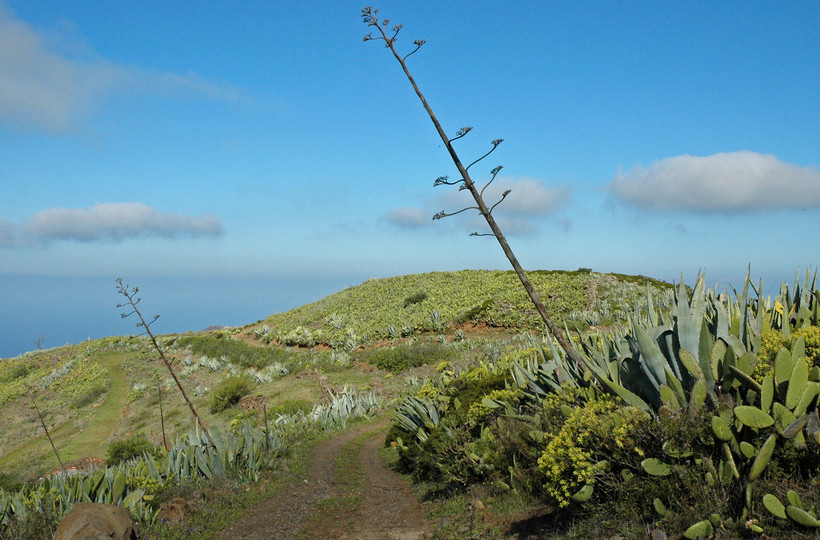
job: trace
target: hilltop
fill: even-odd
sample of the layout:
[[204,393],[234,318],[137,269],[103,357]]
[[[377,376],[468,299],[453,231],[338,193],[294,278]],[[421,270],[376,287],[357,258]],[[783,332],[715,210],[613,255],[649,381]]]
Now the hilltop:
[[[347,383],[367,384],[374,377],[376,386],[385,387],[378,376],[356,370],[356,361],[374,349],[393,346],[413,339],[439,343],[479,336],[509,336],[524,331],[538,331],[539,323],[513,272],[469,270],[454,272],[439,272],[370,280],[306,305],[242,327],[163,336],[184,382],[209,421],[225,426],[232,419],[207,413],[208,393],[229,373],[245,373],[255,383],[254,391],[279,396],[279,403],[299,402],[305,408],[321,396],[315,385],[281,384],[314,363],[332,365],[329,384],[342,387]],[[21,471],[29,475],[52,469],[58,465],[46,441],[31,403],[33,397],[41,408],[66,460],[88,457],[104,457],[107,442],[143,431],[156,444],[162,435],[145,420],[145,413],[158,406],[157,380],[165,390],[171,431],[185,431],[189,422],[160,364],[141,337],[112,337],[31,353],[0,361],[0,405],[7,420],[0,427],[0,471]],[[621,276],[582,271],[534,271],[530,277],[559,322],[574,328],[610,324],[620,312],[644,301],[646,282],[658,289],[668,289],[668,285],[640,276]],[[275,365],[279,371],[275,378],[261,373]]]

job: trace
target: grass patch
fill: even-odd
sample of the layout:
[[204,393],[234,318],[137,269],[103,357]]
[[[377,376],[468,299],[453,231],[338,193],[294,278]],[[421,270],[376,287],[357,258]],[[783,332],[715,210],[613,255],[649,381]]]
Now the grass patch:
[[[116,431],[119,424],[128,384],[122,365],[129,353],[117,352],[107,352],[94,355],[94,359],[106,369],[110,377],[109,389],[102,402],[81,415],[65,422],[50,431],[61,458],[65,462],[85,457],[105,457],[107,440]],[[59,465],[45,436],[40,428],[38,435],[30,439],[26,443],[0,458],[0,467],[7,469],[18,469],[28,473],[34,472],[35,468],[55,467]]]

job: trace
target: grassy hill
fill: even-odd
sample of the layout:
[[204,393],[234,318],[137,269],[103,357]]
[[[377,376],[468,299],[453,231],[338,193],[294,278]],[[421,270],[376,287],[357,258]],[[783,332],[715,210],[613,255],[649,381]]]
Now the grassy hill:
[[[164,337],[187,391],[207,422],[225,427],[239,414],[236,409],[214,415],[209,412],[213,390],[229,375],[244,375],[252,384],[253,392],[271,396],[271,409],[308,409],[321,398],[321,388],[313,376],[297,375],[317,366],[332,389],[346,386],[376,388],[394,397],[402,386],[383,371],[362,368],[356,361],[371,359],[373,349],[413,341],[443,343],[489,335],[501,337],[541,327],[513,271],[474,271],[419,274],[367,281],[321,300],[241,328]],[[158,417],[159,387],[163,389],[168,437],[189,428],[189,414],[164,368],[142,338],[113,337],[35,352],[0,361],[0,409],[5,420],[0,426],[0,471],[17,477],[41,473],[59,466],[34,410],[33,398],[43,414],[63,462],[86,457],[104,457],[108,442],[141,433],[157,444],[162,440]],[[583,271],[532,271],[531,279],[558,321],[584,329],[589,323],[610,324],[622,311],[642,304],[646,281],[659,290],[667,285],[641,277],[607,275]],[[418,351],[415,364],[450,353],[428,347]]]
[[[368,281],[358,286],[349,288],[314,303],[270,317],[245,329],[246,333],[267,343],[275,341],[287,345],[308,345],[323,344],[335,348],[393,339],[426,333],[466,331],[479,326],[503,329],[513,332],[542,329],[542,323],[513,271],[464,270],[410,275]],[[583,330],[590,326],[613,324],[635,308],[645,307],[647,282],[663,298],[671,298],[671,285],[646,277],[595,273],[584,269],[573,271],[532,271],[527,274],[556,322]]]

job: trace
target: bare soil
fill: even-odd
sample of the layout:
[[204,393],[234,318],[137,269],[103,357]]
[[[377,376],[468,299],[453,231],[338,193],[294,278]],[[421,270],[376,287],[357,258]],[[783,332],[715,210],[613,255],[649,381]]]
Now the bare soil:
[[[379,452],[384,440],[387,420],[374,424],[363,424],[347,430],[327,441],[322,442],[311,451],[309,476],[291,483],[286,489],[245,512],[243,517],[220,535],[224,540],[303,539],[419,540],[430,537],[431,526],[424,518],[425,512],[409,484],[386,466]],[[362,437],[367,437],[357,449],[356,441]]]

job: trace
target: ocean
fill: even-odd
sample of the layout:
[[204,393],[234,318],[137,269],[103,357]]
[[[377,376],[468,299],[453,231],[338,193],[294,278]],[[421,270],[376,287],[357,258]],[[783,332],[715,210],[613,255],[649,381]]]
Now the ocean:
[[[134,316],[123,319],[117,304],[125,300],[116,290],[116,276],[95,277],[35,276],[12,274],[0,276],[0,358],[12,357],[37,348],[50,348],[102,337],[140,334],[142,329],[136,328]],[[140,307],[146,319],[159,313],[160,317],[151,327],[154,332],[160,334],[203,330],[210,326],[238,326],[258,321],[268,316],[316,301],[342,289],[362,282],[367,278],[352,276],[326,277],[293,276],[289,277],[139,277],[127,282],[140,288]]]

